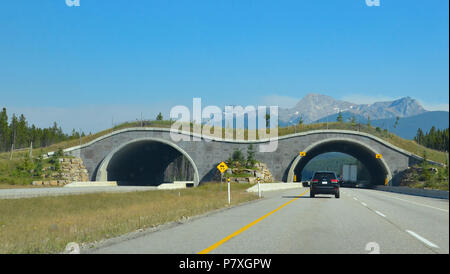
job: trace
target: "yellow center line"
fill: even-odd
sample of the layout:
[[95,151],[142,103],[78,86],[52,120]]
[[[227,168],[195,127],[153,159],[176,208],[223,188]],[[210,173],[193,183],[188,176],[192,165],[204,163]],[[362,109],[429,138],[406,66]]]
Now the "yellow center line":
[[309,191],[310,190],[307,190],[301,194],[297,197],[291,200],[274,210],[270,212],[256,220],[249,224],[236,231],[218,242],[207,248],[198,253],[199,254],[206,254],[210,252],[239,234],[253,226],[264,219],[281,209],[294,201],[298,199]]

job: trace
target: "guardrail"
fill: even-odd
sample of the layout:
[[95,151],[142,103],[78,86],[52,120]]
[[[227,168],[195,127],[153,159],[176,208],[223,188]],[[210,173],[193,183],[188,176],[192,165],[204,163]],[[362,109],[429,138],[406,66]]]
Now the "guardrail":
[[373,189],[383,191],[398,193],[403,194],[419,196],[435,198],[442,199],[449,199],[449,192],[447,191],[437,190],[423,189],[419,189],[407,187],[395,186],[373,186]]

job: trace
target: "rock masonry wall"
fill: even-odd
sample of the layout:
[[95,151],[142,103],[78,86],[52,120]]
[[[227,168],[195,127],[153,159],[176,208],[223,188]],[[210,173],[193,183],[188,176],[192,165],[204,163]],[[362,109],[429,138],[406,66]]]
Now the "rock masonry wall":
[[[78,157],[72,158],[59,158],[60,170],[58,171],[54,170],[54,167],[46,168],[43,169],[44,173],[43,175],[43,179],[39,181],[33,181],[31,185],[40,186],[62,186],[72,182],[84,182],[89,181],[89,177],[88,172],[83,163],[82,159]],[[49,175],[45,175],[47,171],[50,171]]]

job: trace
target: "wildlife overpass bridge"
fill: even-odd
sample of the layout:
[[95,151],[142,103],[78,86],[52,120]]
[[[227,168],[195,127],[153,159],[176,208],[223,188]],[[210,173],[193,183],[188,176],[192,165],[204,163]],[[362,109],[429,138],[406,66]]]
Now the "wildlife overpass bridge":
[[[269,144],[268,140],[245,141],[216,139],[208,136],[200,136],[187,132],[179,132],[175,134],[179,137],[184,137],[190,139],[176,142],[171,138],[171,130],[162,128],[128,128],[110,133],[83,145],[70,148],[65,150],[66,154],[82,158],[92,181],[116,181],[120,184],[129,185],[158,185],[164,182],[176,180],[181,181],[194,181],[194,185],[212,180],[217,174],[216,166],[222,161],[229,159],[234,150],[239,149],[245,154],[250,144],[254,147],[256,160],[265,163],[276,181],[293,182],[295,175],[300,176],[302,170],[310,160],[321,154],[331,152],[341,152],[352,156],[358,160],[366,167],[370,174],[372,184],[383,185],[387,182],[391,185],[397,185],[399,174],[410,166],[420,162],[422,158],[395,146],[375,136],[362,132],[343,130],[318,130],[288,135],[276,138],[278,148],[273,152],[259,152],[259,146]],[[171,175],[166,174],[169,167],[173,170]],[[300,152],[305,152],[305,156],[301,156]],[[381,159],[376,155],[382,155]]]

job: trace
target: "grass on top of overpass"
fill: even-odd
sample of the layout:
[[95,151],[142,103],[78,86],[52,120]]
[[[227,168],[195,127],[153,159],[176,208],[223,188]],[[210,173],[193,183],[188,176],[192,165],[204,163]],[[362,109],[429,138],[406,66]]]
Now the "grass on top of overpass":
[[[405,139],[387,131],[364,124],[356,125],[345,122],[330,122],[328,123],[322,123],[298,125],[278,128],[278,136],[285,136],[290,134],[310,131],[315,130],[333,129],[344,130],[352,130],[367,133],[373,135],[390,143],[396,146],[419,156],[423,156],[426,151],[427,159],[442,163],[446,163],[447,155],[443,152],[427,148],[418,144],[413,140]],[[170,128],[174,121],[145,121],[141,122],[126,122],[109,129],[93,134],[81,138],[81,144],[85,144],[107,134],[117,130],[135,127],[147,127]],[[35,149],[35,155],[38,153],[45,153],[75,146],[80,145],[80,140],[71,140],[55,144],[48,147]],[[0,153],[0,161],[3,159],[9,159],[10,153]],[[17,153],[16,151],[15,157],[20,159],[20,155],[27,155],[27,153]],[[248,130],[244,130],[244,138],[248,139]],[[223,132],[222,136],[225,136],[225,129],[222,128]],[[192,131],[192,123],[191,125],[191,133]],[[259,135],[256,133],[257,139]]]
[[[63,252],[68,243],[73,242],[80,244],[87,244],[139,230],[173,222],[184,222],[190,217],[204,214],[219,209],[228,207],[226,184],[214,183],[207,183],[198,187],[179,190],[153,191],[126,193],[104,193],[20,199],[0,199],[0,253],[56,253]],[[258,199],[258,196],[244,191],[251,185],[231,183],[231,206]]]

